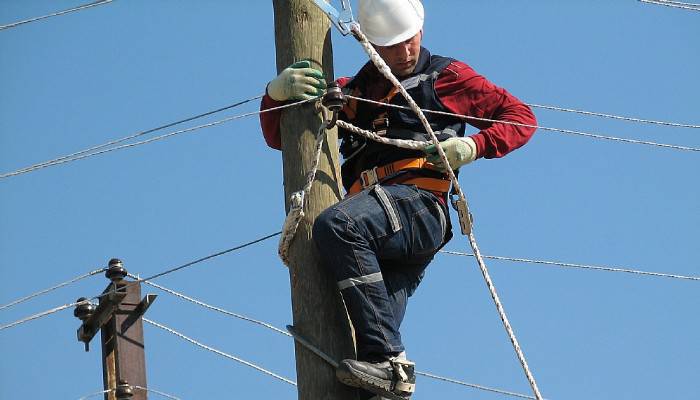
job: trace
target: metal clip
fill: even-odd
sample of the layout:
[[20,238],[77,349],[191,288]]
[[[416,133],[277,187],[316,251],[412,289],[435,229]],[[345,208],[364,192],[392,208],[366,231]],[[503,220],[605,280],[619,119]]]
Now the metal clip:
[[320,8],[328,17],[333,24],[340,32],[344,37],[352,32],[352,27],[358,25],[356,21],[354,20],[349,0],[341,0],[342,10],[339,11],[324,0],[314,0],[314,4]]
[[371,169],[365,170],[360,173],[360,178],[362,187],[365,188],[375,185],[379,181],[377,173],[376,167]]
[[469,212],[466,200],[460,199],[453,195],[451,195],[450,198],[453,209],[458,212],[458,217],[462,234],[465,235],[470,235],[472,231],[473,219],[471,213]]

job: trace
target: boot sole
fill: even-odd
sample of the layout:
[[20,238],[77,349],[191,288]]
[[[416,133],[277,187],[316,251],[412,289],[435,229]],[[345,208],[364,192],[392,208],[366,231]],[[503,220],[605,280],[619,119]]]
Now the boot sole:
[[373,393],[387,398],[393,400],[406,400],[410,399],[410,396],[406,397],[398,395],[390,391],[391,383],[381,379],[357,370],[342,362],[336,371],[337,379],[342,383],[348,386],[360,388],[364,389]]

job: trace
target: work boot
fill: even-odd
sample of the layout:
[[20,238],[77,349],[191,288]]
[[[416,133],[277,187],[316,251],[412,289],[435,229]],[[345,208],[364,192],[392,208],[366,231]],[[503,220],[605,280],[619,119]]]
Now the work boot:
[[347,359],[342,361],[336,371],[336,374],[339,381],[349,386],[361,388],[386,398],[394,400],[405,400],[409,399],[415,389],[415,382],[414,363],[404,359],[395,357],[388,360],[376,363]]

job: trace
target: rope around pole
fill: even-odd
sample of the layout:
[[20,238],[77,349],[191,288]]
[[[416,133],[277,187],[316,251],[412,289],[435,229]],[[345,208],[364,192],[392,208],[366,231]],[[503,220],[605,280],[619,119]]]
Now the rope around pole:
[[107,269],[101,268],[76,277],[64,282],[23,297],[13,301],[7,304],[0,306],[0,310],[8,308],[21,303],[50,292],[58,289],[86,278],[103,272]]
[[[467,120],[473,120],[517,126],[564,133],[569,134],[599,139],[623,142],[633,144],[638,144],[688,151],[700,152],[700,148],[685,146],[666,144],[648,141],[610,136],[587,132],[541,126],[508,121],[504,121],[452,113],[449,112],[421,109],[421,111],[432,114],[450,116]],[[384,106],[392,108],[403,109],[412,109],[409,107],[385,103],[349,95],[346,95],[346,97],[360,101]]]
[[101,0],[86,4],[80,6],[65,10],[42,16],[32,18],[4,25],[0,25],[0,30],[12,28],[21,25],[52,17],[61,15],[81,10],[92,7],[106,4],[111,2],[114,0]]
[[315,178],[320,161],[322,147],[327,131],[327,123],[324,117],[324,121],[321,125],[316,135],[316,142],[312,166],[307,174],[304,187],[299,191],[293,193],[290,198],[290,210],[285,219],[278,247],[278,253],[285,266],[289,267],[290,263],[289,254],[289,248],[298,228],[300,222],[305,215],[303,210]]
[[[466,198],[460,187],[457,179],[438,140],[426,118],[421,111],[419,107],[394,75],[386,64],[370,43],[357,24],[352,27],[353,33],[378,69],[401,93],[421,121],[426,131],[430,136],[446,169],[455,190],[458,194],[466,209],[465,215],[459,217],[469,219],[467,223],[471,225]],[[533,375],[530,370],[524,355],[507,317],[485,263],[479,249],[472,229],[470,226],[467,231],[470,244],[497,309],[514,349],[537,400],[543,399]]]
[[247,366],[255,369],[267,375],[294,386],[296,386],[295,382],[289,379],[240,358],[224,352],[204,344],[170,328],[146,318],[142,318],[143,321],[154,326],[170,333],[201,348],[216,354],[235,361]]

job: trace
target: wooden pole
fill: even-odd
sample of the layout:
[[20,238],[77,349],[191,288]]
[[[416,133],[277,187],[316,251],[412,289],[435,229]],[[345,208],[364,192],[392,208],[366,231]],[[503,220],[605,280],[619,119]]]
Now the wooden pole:
[[[337,142],[337,130],[328,131],[315,182],[307,199],[305,214],[290,248],[290,273],[293,319],[296,331],[336,360],[355,357],[354,345],[349,324],[335,280],[330,270],[321,266],[311,235],[311,228],[316,217],[326,208],[341,199]],[[328,19],[310,0],[273,0],[275,19],[276,61],[278,73],[295,62],[305,59],[310,60],[313,67],[323,70],[328,82],[333,79],[332,49]],[[311,165],[315,146],[315,137],[321,122],[313,103],[283,111],[281,122],[282,147],[286,209],[289,210],[289,196],[303,187],[305,176]],[[356,391],[336,381],[334,369],[318,357],[297,343],[295,348],[299,400],[339,399],[347,400],[356,398]]]

